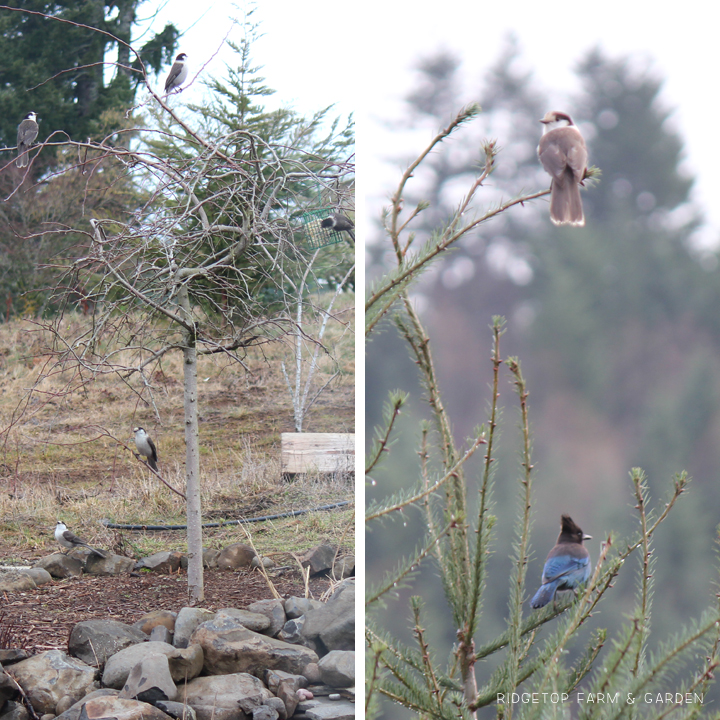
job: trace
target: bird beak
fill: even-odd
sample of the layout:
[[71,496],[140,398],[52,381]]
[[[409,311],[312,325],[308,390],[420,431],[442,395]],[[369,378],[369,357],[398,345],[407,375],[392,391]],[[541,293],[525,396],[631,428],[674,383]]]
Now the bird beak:
[[583,540],[592,539],[592,536],[585,534],[583,536]]
[[543,118],[538,121],[542,123],[547,123],[552,122],[555,120],[552,116],[552,111],[548,111],[548,112]]

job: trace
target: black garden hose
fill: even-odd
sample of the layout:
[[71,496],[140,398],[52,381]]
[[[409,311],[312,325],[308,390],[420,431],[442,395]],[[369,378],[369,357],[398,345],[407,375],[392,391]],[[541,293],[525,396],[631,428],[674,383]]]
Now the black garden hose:
[[[335,503],[314,508],[291,511],[266,516],[212,523],[206,523],[201,526],[204,528],[211,528],[229,525],[236,525],[292,517],[317,511],[324,511],[333,509],[347,505],[350,502],[346,500]],[[99,522],[104,526],[111,529],[158,531],[179,530],[187,529],[187,525],[175,525],[171,526],[155,525],[129,525],[112,523],[107,519],[103,519]]]

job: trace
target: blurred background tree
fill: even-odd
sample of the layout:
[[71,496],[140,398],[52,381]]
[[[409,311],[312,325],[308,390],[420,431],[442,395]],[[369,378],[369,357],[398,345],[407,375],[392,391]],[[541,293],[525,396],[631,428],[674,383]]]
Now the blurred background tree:
[[[626,481],[628,468],[639,465],[647,471],[651,496],[684,467],[695,480],[656,539],[659,557],[653,626],[663,638],[685,617],[699,612],[713,598],[712,573],[720,486],[716,481],[720,452],[717,400],[720,372],[716,307],[720,305],[720,281],[716,252],[698,248],[693,239],[703,214],[688,200],[693,181],[682,169],[683,143],[659,97],[663,81],[629,58],[612,58],[595,49],[577,65],[584,91],[566,108],[551,108],[525,65],[517,44],[510,38],[496,65],[488,70],[479,98],[460,97],[462,60],[445,53],[420,61],[416,87],[407,97],[409,122],[434,129],[468,100],[478,99],[484,112],[443,158],[434,158],[409,191],[408,205],[426,198],[438,204],[424,222],[427,232],[459,202],[458,189],[476,167],[481,137],[497,138],[502,150],[486,203],[549,186],[536,157],[541,118],[548,109],[565,109],[576,119],[587,141],[590,161],[602,170],[602,179],[582,192],[588,224],[582,229],[555,228],[549,222],[546,201],[537,201],[478,228],[420,280],[413,293],[433,342],[437,374],[458,443],[485,417],[491,373],[489,325],[494,314],[508,318],[505,351],[523,359],[535,439],[535,553],[527,582],[539,581],[545,549],[555,540],[560,511],[570,513],[586,531],[598,537],[611,530],[627,536],[631,521]],[[410,392],[409,409],[398,425],[412,433],[412,418],[424,413],[414,368],[395,333],[385,332],[369,342],[366,373],[367,428],[378,425],[388,390],[399,388]],[[382,549],[391,546],[409,555],[423,521],[409,512],[401,521],[386,524],[367,535],[368,577],[376,577],[393,562]],[[415,463],[419,436],[395,446],[377,486],[367,489],[370,498],[405,487],[407,463]],[[506,427],[498,449],[497,514],[504,517],[510,510],[516,439]],[[489,638],[507,614],[506,587],[489,587],[485,595],[485,616],[478,633],[480,642]],[[500,523],[492,566],[508,575],[512,528]],[[617,615],[603,614],[602,625],[614,629],[630,609],[633,588],[618,582]],[[451,647],[457,630],[436,618],[427,634]],[[381,243],[369,244],[369,275],[386,264]],[[421,576],[440,607],[445,601],[431,569]],[[395,607],[390,615],[394,629],[400,625]],[[405,591],[400,590],[401,607],[407,607]]]
[[[37,237],[38,227],[49,229],[52,224],[71,227],[88,211],[104,217],[122,217],[142,202],[141,188],[119,175],[115,178],[89,179],[96,187],[106,182],[114,187],[111,193],[85,195],[85,179],[80,173],[75,177],[48,176],[50,172],[65,169],[83,161],[82,156],[59,146],[65,139],[105,141],[113,145],[127,145],[135,135],[133,118],[127,116],[144,77],[137,55],[129,52],[141,0],[106,1],[102,0],[70,0],[63,2],[36,1],[15,4],[18,10],[0,9],[0,127],[0,146],[15,147],[18,123],[30,112],[37,112],[39,128],[38,143],[47,140],[59,144],[37,155],[26,174],[14,167],[14,153],[5,152],[0,170],[0,192],[4,200],[0,214],[0,312],[2,318],[45,311],[48,297],[41,289],[50,282],[43,265],[69,259],[80,238],[72,233],[47,233]],[[137,48],[147,73],[156,75],[172,60],[180,33],[169,24],[159,33],[153,35]]]
[[[19,122],[28,112],[35,111],[39,117],[40,132],[38,142],[56,132],[78,139],[100,139],[108,134],[108,123],[103,118],[108,111],[126,110],[133,104],[137,90],[144,78],[136,55],[128,47],[134,40],[138,8],[145,0],[68,0],[61,2],[35,1],[16,4],[22,11],[3,9],[0,13],[0,56],[4,57],[0,71],[0,142],[7,146],[14,146]],[[160,33],[154,34],[138,48],[146,73],[157,75],[174,57],[179,35],[175,27],[169,23]],[[34,165],[35,175],[59,161],[51,153],[45,153]],[[121,126],[117,115],[117,129]]]

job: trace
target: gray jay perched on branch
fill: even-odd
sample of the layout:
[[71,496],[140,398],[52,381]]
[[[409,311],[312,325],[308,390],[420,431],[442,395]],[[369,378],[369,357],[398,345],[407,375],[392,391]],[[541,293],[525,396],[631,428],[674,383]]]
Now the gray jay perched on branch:
[[135,442],[138,453],[142,456],[146,458],[150,467],[157,472],[158,470],[157,462],[158,458],[155,445],[145,430],[141,427],[134,428],[135,438]]
[[321,227],[330,229],[339,232],[345,231],[350,235],[353,241],[355,240],[354,231],[354,225],[352,221],[344,215],[338,212],[336,212],[321,221]]
[[178,54],[165,82],[164,90],[166,95],[179,88],[186,80],[188,73],[188,67],[186,62],[187,56],[185,53]]
[[106,235],[99,221],[91,217],[89,221],[93,229],[95,241],[101,244],[106,243],[107,239]]
[[19,168],[27,167],[29,163],[29,158],[28,151],[38,134],[37,116],[35,112],[30,112],[21,122],[18,127],[17,138],[17,148],[18,154],[15,165]]
[[570,116],[562,112],[550,111],[539,121],[545,125],[538,149],[538,155],[544,169],[552,177],[551,190],[550,213],[551,221],[556,225],[584,226],[585,222],[579,188],[585,176],[587,165],[587,152],[584,140]]

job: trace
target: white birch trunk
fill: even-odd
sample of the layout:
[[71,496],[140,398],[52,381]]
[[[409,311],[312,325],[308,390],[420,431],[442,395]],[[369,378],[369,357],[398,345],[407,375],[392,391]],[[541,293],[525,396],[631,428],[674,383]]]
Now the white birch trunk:
[[[188,560],[188,592],[192,605],[204,601],[204,590],[202,552],[202,525],[199,471],[199,441],[197,399],[197,356],[195,332],[185,332],[185,346],[183,351],[184,367],[184,400],[186,459],[186,505]],[[187,290],[183,287],[179,293],[180,306],[185,310],[185,317],[192,321]]]

